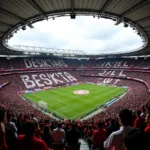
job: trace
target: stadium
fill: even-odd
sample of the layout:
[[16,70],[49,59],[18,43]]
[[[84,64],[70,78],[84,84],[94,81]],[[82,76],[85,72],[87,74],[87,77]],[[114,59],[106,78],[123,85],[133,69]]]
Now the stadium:
[[[150,149],[149,144],[146,143],[150,136],[150,0],[53,0],[6,0],[0,2],[0,120],[1,124],[0,143],[0,150],[22,150],[27,149],[50,150],[103,150],[107,149],[122,150],[125,133],[117,132],[122,140],[120,145],[117,140],[113,142],[112,132],[124,131],[118,128],[121,126],[126,127],[130,126],[136,128],[136,132],[141,135],[142,139],[137,139],[136,134],[131,147],[137,150],[141,149],[146,150]],[[124,28],[131,28],[142,41],[142,46],[129,50],[117,52],[114,51],[95,54],[91,50],[89,55],[82,50],[54,48],[48,48],[35,46],[21,45],[10,46],[8,41],[15,37],[16,32],[25,31],[27,27],[33,30],[34,24],[46,20],[50,20],[55,21],[57,18],[70,17],[67,19],[74,20],[79,16],[91,16],[95,19],[105,19],[113,21],[115,26],[122,24]],[[29,137],[33,131],[34,142]],[[78,137],[71,142],[71,138],[77,136],[78,132]],[[130,111],[133,115],[130,121]],[[48,130],[44,133],[46,126]],[[46,132],[50,133],[44,137]],[[55,135],[59,130],[60,134]],[[131,150],[128,146],[127,141],[127,149]],[[125,122],[130,122],[127,126]],[[26,135],[23,138],[22,134]],[[36,144],[36,142],[42,145]]]

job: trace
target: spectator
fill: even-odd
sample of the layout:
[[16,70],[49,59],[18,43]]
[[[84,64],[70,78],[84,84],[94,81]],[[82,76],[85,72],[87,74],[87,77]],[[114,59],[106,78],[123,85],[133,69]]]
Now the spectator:
[[15,150],[16,148],[16,141],[18,136],[17,133],[17,129],[15,123],[14,123],[10,121],[11,119],[11,114],[7,114],[7,122],[5,126],[6,134],[6,142],[8,146],[8,149],[11,150]]
[[87,140],[89,148],[91,150],[92,142],[93,144],[92,140],[93,132],[91,124],[89,127],[88,125],[87,134]]
[[104,126],[103,122],[98,122],[98,129],[94,131],[92,138],[93,139],[93,143],[95,148],[100,148],[101,150],[105,149],[103,147],[103,144],[106,139],[106,130],[102,127]]
[[145,121],[143,118],[141,118],[140,114],[141,116],[141,111],[139,110],[137,110],[137,114],[136,112],[137,117],[135,121],[134,122],[134,127],[136,128],[140,128],[138,129],[143,130],[144,129],[144,125]]
[[[35,137],[39,139],[41,139],[41,129],[40,129],[38,121],[34,120],[33,120],[35,123],[35,128],[36,126],[35,131]],[[32,120],[32,119],[31,118],[31,120]]]
[[67,131],[66,136],[66,141],[65,142],[69,145],[67,146],[72,146],[77,148],[79,150],[80,149],[80,145],[81,143],[79,141],[80,135],[81,137],[80,133],[76,128],[76,124],[74,123],[73,122],[72,127],[71,129]]
[[[57,126],[55,126],[54,122],[51,122],[50,128],[52,132]],[[47,124],[47,123],[46,122],[46,124]]]
[[20,114],[21,115],[17,117],[17,121],[16,125],[18,130],[18,134],[23,133],[23,124],[21,123],[21,119],[22,115]]
[[145,119],[146,115],[146,109],[144,108],[142,108],[142,113],[140,115],[141,118],[144,119]]
[[34,114],[31,114],[31,120],[33,120],[37,122],[38,122],[37,118],[34,117]]
[[148,114],[147,113],[146,118],[145,120],[147,124],[145,129],[144,132],[146,132],[149,136],[150,138],[150,114]]
[[16,119],[14,114],[12,114],[11,121],[11,122],[15,123],[16,126],[17,120],[18,119]]
[[62,130],[62,124],[60,123],[58,123],[57,128],[53,130],[52,136],[54,141],[54,143],[59,144],[60,144],[64,143],[65,137],[65,132],[63,128]]
[[147,106],[147,109],[149,115],[150,113],[150,106]]
[[36,138],[34,135],[35,130],[36,126],[34,121],[27,121],[24,125],[24,131],[25,135],[20,135],[18,138],[17,145],[17,149],[20,150],[49,150],[49,149],[44,141]]
[[119,114],[119,124],[121,125],[120,130],[113,132],[107,139],[104,143],[104,148],[107,150],[111,149],[109,148],[114,148],[114,150],[124,150],[123,146],[124,136],[128,131],[130,128],[130,126],[132,122],[132,113],[131,111],[127,109],[124,109],[120,111]]
[[117,120],[113,119],[111,121],[111,125],[106,128],[106,137],[107,137],[113,132],[117,130],[116,121]]
[[23,125],[24,124],[27,122],[28,119],[28,116],[26,115],[25,114],[21,121]]
[[0,150],[7,150],[8,148],[6,144],[5,137],[5,128],[6,118],[6,114],[4,110],[2,109],[0,109]]
[[44,128],[41,138],[42,136],[42,140],[46,143],[49,148],[51,147],[53,139],[52,141],[52,135],[50,134],[52,134],[49,126],[44,126]]
[[9,130],[13,132],[11,133],[13,133],[15,138],[17,138],[18,137],[17,132],[17,128],[15,124],[16,123],[11,122],[11,114],[8,114],[7,117],[7,122],[5,127],[8,129],[11,129]]
[[138,129],[134,128],[130,129],[126,135],[124,140],[124,144],[125,150],[149,150],[150,148],[149,139],[148,135]]

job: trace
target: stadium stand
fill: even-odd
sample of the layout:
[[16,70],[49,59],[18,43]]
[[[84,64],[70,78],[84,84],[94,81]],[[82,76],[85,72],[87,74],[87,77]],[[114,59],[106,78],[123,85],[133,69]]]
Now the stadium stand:
[[[137,87],[132,84],[133,81],[126,80],[113,78],[107,78],[110,77],[130,77],[131,79],[136,78],[145,82],[149,87],[150,81],[149,76],[149,72],[148,59],[139,60],[133,60],[133,63],[130,59],[127,61],[122,60],[120,61],[116,60],[118,61],[110,60],[112,61],[105,60],[98,62],[97,63],[99,67],[95,68],[94,64],[89,66],[88,64],[84,63],[84,68],[80,71],[79,67],[81,67],[81,64],[76,67],[67,67],[70,66],[75,66],[72,64],[72,60],[70,60],[70,65],[69,62],[68,58],[65,64],[64,62],[64,67],[60,66],[59,66],[62,70],[57,71],[58,65],[57,61],[55,59],[54,61],[56,64],[56,68],[55,66],[50,68],[46,67],[38,68],[38,70],[33,66],[37,66],[32,59],[25,61],[23,61],[23,59],[16,58],[18,59],[6,60],[8,59],[2,59],[1,68],[1,74],[0,78],[1,80],[1,84],[7,82],[11,83],[3,89],[2,92],[1,96],[4,98],[8,99],[6,94],[5,96],[6,91],[12,90],[13,88],[14,93],[8,93],[8,97],[11,99],[15,98],[16,99],[18,90],[19,91],[26,90],[27,88],[24,83],[27,83],[22,79],[30,78],[28,79],[33,79],[32,75],[36,73],[36,77],[40,77],[42,73],[46,75],[42,78],[49,74],[54,74],[54,78],[53,82],[49,84],[53,86],[75,82],[81,81],[88,82],[100,83],[111,84],[115,84],[121,86],[129,86],[130,88],[136,90],[132,87]],[[81,75],[99,75],[103,77],[96,77],[83,78]],[[73,76],[73,80],[68,80],[65,75],[69,75]],[[38,88],[40,87],[35,82],[34,85],[31,89]],[[44,80],[41,80],[40,86],[45,87]],[[136,82],[136,84],[138,84],[144,87],[143,89],[145,89],[144,85],[140,83]],[[143,66],[145,60],[146,64],[144,67],[141,67],[141,61]],[[79,63],[78,59],[73,61]],[[33,65],[31,68],[26,68],[30,66]],[[134,62],[137,66],[133,66]],[[71,70],[66,70],[69,68]],[[12,94],[12,96],[9,95]],[[39,60],[41,59],[36,59]],[[41,61],[43,60],[42,58]]]
[[[150,94],[150,43],[150,0],[125,0],[123,1],[115,0],[35,0],[0,0],[0,55],[2,56],[0,59],[0,150],[78,150],[131,150],[150,150]],[[142,40],[143,45],[137,49],[133,49],[130,53],[124,53],[109,55],[106,51],[106,55],[95,56],[94,54],[88,55],[71,50],[45,48],[22,46],[19,45],[11,47],[8,43],[9,39],[13,37],[19,30],[26,30],[27,27],[34,28],[34,23],[45,20],[53,19],[64,16],[70,16],[71,19],[75,19],[79,15],[93,16],[93,18],[98,18],[109,19],[113,21],[115,25],[123,24],[125,28],[129,27],[133,29]],[[128,89],[125,93],[114,100],[110,101],[103,107],[102,111],[95,111],[85,118],[84,116],[75,120],[65,120],[57,116],[51,112],[46,111],[28,99],[21,97],[23,93],[41,89],[56,88],[77,83],[85,83],[87,82],[105,85],[128,87]],[[65,139],[64,137],[61,144],[54,143],[53,131],[55,131],[56,137],[60,135],[61,131],[65,132]],[[56,128],[61,124],[61,129]],[[68,57],[67,59],[62,57]]]
[[[52,75],[53,79],[49,86],[54,87],[58,85],[64,86],[63,85],[81,81],[84,82],[89,82],[98,83],[121,86],[126,86],[129,90],[126,95],[111,105],[103,111],[83,121],[79,120],[79,119],[75,121],[77,128],[81,133],[80,137],[87,139],[90,148],[91,148],[90,139],[92,142],[92,136],[96,128],[96,124],[100,121],[103,121],[103,126],[108,133],[107,129],[111,126],[112,119],[115,123],[115,129],[111,131],[116,131],[118,128],[118,123],[117,118],[118,112],[125,108],[132,110],[132,112],[135,116],[136,109],[141,110],[145,109],[147,114],[149,110],[150,99],[149,98],[149,88],[150,84],[149,73],[149,65],[150,59],[142,59],[138,60],[124,59],[119,60],[113,59],[109,60],[91,61],[90,60],[82,62],[78,60],[71,61],[71,59],[63,60],[63,66],[59,65],[59,60],[51,60],[49,66],[45,63],[45,67],[40,68],[41,62],[46,62],[48,62],[47,58],[28,59],[24,60],[25,59],[16,58],[18,59],[1,59],[0,82],[2,86],[5,83],[10,83],[1,88],[0,95],[0,105],[1,109],[7,110],[7,114],[10,114],[12,118],[11,120],[16,124],[18,131],[17,133],[24,133],[22,125],[33,117],[31,117],[33,113],[36,118],[32,120],[39,120],[40,127],[37,131],[36,136],[41,138],[43,136],[41,134],[45,127],[50,125],[49,131],[49,143],[48,145],[51,149],[53,146],[53,138],[51,134],[54,128],[56,128],[58,121],[52,117],[47,115],[40,111],[37,107],[33,107],[31,102],[27,100],[23,100],[17,92],[22,91],[29,89],[34,89],[39,88],[39,84],[36,83],[35,80],[33,86],[26,85],[26,81],[32,79],[35,74],[37,78],[44,74],[43,78],[48,77],[48,75]],[[63,129],[66,131],[72,125],[72,121],[64,120],[66,121],[61,121],[63,125]],[[41,78],[40,84],[42,88],[47,86]],[[149,133],[149,128],[144,131]],[[5,147],[7,142],[2,145]],[[72,78],[67,78],[68,75]],[[88,130],[91,128],[92,126],[92,130]],[[39,64],[36,62],[40,62]]]

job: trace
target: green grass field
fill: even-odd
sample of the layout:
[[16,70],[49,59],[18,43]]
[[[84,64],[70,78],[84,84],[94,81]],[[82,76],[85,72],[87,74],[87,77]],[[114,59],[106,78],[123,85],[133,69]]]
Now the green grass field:
[[[117,96],[125,91],[127,89],[123,88],[110,86],[99,85],[93,84],[80,84],[76,85],[65,87],[55,89],[51,90],[47,90],[38,92],[25,94],[23,96],[28,99],[38,104],[38,102],[42,100],[43,101],[47,103],[48,103],[48,110],[51,112],[53,112],[59,116],[64,118],[67,119],[76,119],[84,115],[93,110],[99,106],[104,104],[111,99],[116,96]],[[88,94],[84,95],[77,95],[73,93],[76,90],[88,90],[89,92]]]

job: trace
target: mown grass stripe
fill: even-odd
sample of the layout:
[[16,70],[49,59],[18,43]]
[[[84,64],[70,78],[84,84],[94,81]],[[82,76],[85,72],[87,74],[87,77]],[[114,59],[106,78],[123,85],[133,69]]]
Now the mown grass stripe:
[[[125,91],[126,89],[118,87],[109,86],[90,84],[79,84],[77,85],[49,90],[32,93],[24,94],[24,96],[37,104],[41,100],[47,103],[48,103],[48,110],[55,113],[60,116],[66,118],[74,119],[78,118],[88,112],[96,108],[97,106],[105,104],[107,101],[114,97],[119,95]],[[76,90],[89,90],[90,93],[86,95],[76,95],[72,92]]]

